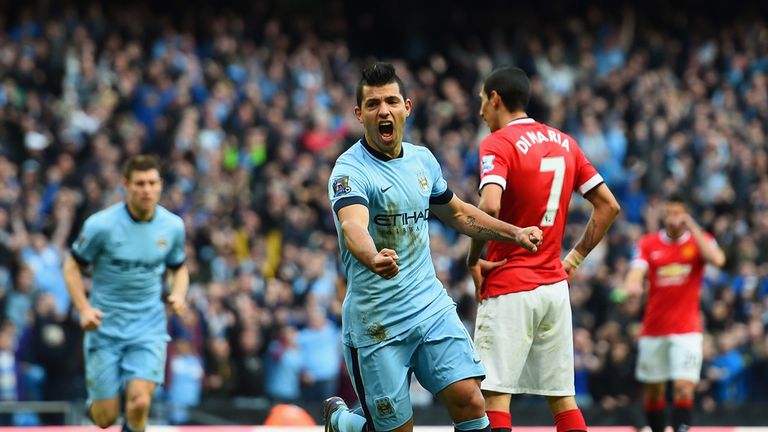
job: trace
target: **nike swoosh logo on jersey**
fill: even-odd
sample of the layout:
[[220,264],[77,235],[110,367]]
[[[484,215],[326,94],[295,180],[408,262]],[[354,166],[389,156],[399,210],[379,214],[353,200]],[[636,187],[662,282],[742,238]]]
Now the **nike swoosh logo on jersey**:
[[383,193],[390,189],[394,185],[390,185],[386,187],[380,187],[382,193]]

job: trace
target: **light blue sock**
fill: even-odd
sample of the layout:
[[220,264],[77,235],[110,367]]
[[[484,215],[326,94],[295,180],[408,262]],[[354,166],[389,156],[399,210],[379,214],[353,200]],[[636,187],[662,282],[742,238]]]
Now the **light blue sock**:
[[460,431],[478,431],[483,430],[489,427],[490,423],[487,415],[483,415],[483,417],[475,419],[468,420],[458,423],[454,424],[455,430]]
[[339,409],[331,415],[331,423],[335,431],[340,432],[361,432],[366,422],[366,418],[354,413],[350,410],[346,409]]

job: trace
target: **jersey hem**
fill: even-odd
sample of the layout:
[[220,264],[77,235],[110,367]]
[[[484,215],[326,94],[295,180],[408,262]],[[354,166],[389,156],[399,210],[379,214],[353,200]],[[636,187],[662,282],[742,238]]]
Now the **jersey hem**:
[[641,332],[637,337],[650,337],[657,338],[673,336],[681,335],[696,334],[703,334],[703,331],[699,330],[690,330],[688,331],[682,331],[668,332],[658,333],[652,332],[654,333],[645,333]]
[[442,313],[451,308],[456,308],[456,304],[452,302],[450,305],[439,308],[432,313],[417,322],[400,323],[391,328],[392,332],[389,337],[380,341],[369,339],[371,338],[365,338],[368,340],[356,344],[350,335],[346,334],[343,337],[342,343],[347,346],[353,348],[362,348],[389,341],[404,333],[412,328],[441,313]]
[[567,280],[567,278],[561,278],[551,281],[546,281],[539,283],[536,285],[530,285],[523,288],[519,288],[517,287],[512,290],[506,290],[502,292],[489,293],[481,292],[481,300],[489,298],[499,297],[505,295],[518,293],[523,292],[527,292],[535,290],[540,287],[546,285],[553,285]]

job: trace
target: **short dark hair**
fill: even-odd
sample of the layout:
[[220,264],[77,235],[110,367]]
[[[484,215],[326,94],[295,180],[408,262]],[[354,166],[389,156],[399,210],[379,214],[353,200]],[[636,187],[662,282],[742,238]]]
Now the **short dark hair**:
[[381,62],[377,62],[365,67],[362,71],[362,76],[357,86],[356,93],[357,103],[358,107],[362,104],[363,92],[363,86],[383,86],[392,83],[397,83],[400,93],[405,100],[406,94],[405,87],[402,81],[397,75],[394,67],[391,63]]
[[526,109],[530,99],[530,83],[528,78],[523,70],[517,67],[505,66],[496,69],[489,74],[484,83],[483,88],[487,98],[491,98],[491,92],[494,91],[499,95],[504,106],[510,111],[522,111]]
[[160,165],[157,158],[152,155],[146,155],[142,154],[140,155],[136,155],[128,159],[123,166],[123,176],[130,181],[131,176],[134,171],[148,171],[154,169],[160,172]]
[[671,203],[680,204],[687,207],[688,203],[686,196],[682,192],[678,191],[674,191],[666,194],[665,200],[667,203]]

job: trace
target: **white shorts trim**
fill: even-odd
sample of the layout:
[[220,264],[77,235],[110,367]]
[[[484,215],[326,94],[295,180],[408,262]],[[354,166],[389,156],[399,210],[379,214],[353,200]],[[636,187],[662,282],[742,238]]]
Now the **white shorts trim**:
[[638,360],[635,374],[638,381],[645,383],[658,383],[670,380],[683,380],[699,382],[703,358],[703,337],[701,333],[688,333],[684,334],[676,334],[665,336],[643,336],[638,339]]
[[478,307],[475,335],[475,345],[486,370],[486,378],[480,386],[484,390],[513,394],[529,394],[549,396],[571,396],[575,394],[572,325],[569,293],[567,280],[553,284],[540,286],[534,290],[508,294],[483,300]]

